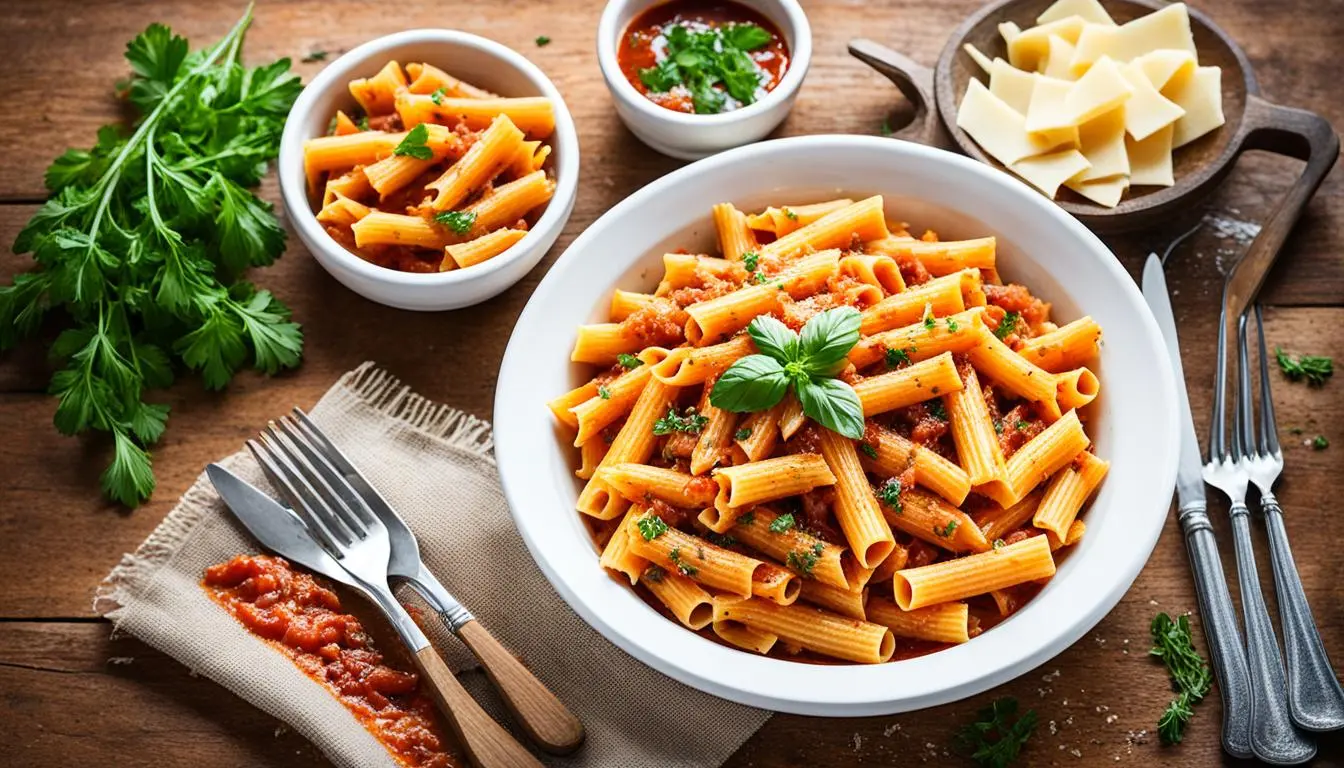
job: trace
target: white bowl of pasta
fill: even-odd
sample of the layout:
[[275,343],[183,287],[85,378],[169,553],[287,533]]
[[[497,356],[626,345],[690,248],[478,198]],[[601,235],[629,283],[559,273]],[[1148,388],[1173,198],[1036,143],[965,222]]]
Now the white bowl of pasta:
[[342,55],[314,77],[294,105],[282,136],[278,168],[284,206],[295,231],[322,266],[348,288],[378,303],[411,310],[446,310],[472,305],[493,297],[518,281],[544,257],[573,211],[579,167],[579,151],[574,123],[557,89],[541,71],[519,53],[486,38],[454,30],[420,28],[375,39]]
[[753,706],[814,715],[852,716],[906,711],[966,697],[1025,673],[1074,643],[1118,602],[1151,554],[1169,507],[1177,444],[1174,384],[1157,327],[1129,276],[1095,235],[1022,184],[963,157],[910,143],[856,136],[816,136],[766,142],[716,155],[653,182],[599,218],[558,260],[523,311],[503,360],[496,397],[495,442],[501,478],[518,527],[541,569],[573,608],[611,641],[662,672],[708,692]]

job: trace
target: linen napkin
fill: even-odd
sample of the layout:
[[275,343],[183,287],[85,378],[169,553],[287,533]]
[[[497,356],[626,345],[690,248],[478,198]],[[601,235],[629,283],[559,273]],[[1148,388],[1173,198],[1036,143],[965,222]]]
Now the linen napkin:
[[[513,524],[497,478],[490,425],[463,412],[427,400],[370,362],[341,377],[309,414],[404,517],[419,539],[422,557],[449,590],[533,670],[585,723],[588,738],[578,753],[562,758],[542,756],[547,765],[601,768],[696,768],[719,765],[771,716],[769,712],[733,704],[685,686],[645,666],[603,638],[570,610],[537,569]],[[101,584],[93,607],[114,622],[114,632],[126,632],[173,657],[295,728],[340,767],[396,766],[396,761],[333,696],[265,641],[252,634],[207,596],[200,584],[205,567],[261,548],[233,519],[203,474],[137,551],[124,557]],[[466,648],[432,619],[424,623],[436,647],[485,709],[511,729],[504,707]],[[261,488],[270,488],[251,456],[243,449],[221,463]]]

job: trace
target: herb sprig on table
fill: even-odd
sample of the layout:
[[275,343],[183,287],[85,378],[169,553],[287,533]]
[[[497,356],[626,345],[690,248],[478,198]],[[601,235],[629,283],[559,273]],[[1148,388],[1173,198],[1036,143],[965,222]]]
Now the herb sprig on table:
[[976,721],[962,728],[956,735],[955,744],[958,751],[985,768],[1005,768],[1014,762],[1025,744],[1032,734],[1037,723],[1037,716],[1034,710],[1027,710],[1021,717],[1017,717],[1018,701],[1011,697],[1003,697],[993,701],[990,707],[981,710]]
[[0,350],[35,332],[51,310],[59,308],[62,330],[49,351],[59,368],[49,390],[59,400],[53,421],[60,432],[71,435],[91,429],[112,433],[113,460],[102,476],[102,489],[110,498],[132,507],[148,498],[155,485],[148,448],[162,436],[169,407],[144,401],[145,390],[169,385],[174,377],[174,361],[201,374],[207,388],[221,389],[244,363],[270,374],[299,363],[303,336],[284,305],[267,292],[237,278],[247,268],[271,264],[284,250],[285,235],[270,207],[248,191],[259,183],[276,151],[285,119],[302,86],[285,58],[250,70],[241,64],[241,48],[251,9],[220,42],[207,49],[190,53],[187,40],[154,23],[126,46],[132,75],[117,87],[139,114],[129,133],[116,124],[102,127],[91,150],[68,149],[46,170],[45,183],[53,194],[16,237],[14,253],[31,253],[37,266],[0,289]]
[[1305,380],[1310,386],[1323,386],[1328,378],[1333,375],[1333,359],[1327,356],[1305,355],[1294,356],[1284,352],[1281,348],[1275,347],[1274,351],[1278,365],[1285,376],[1292,381]]
[[1193,707],[1209,692],[1212,680],[1210,669],[1193,645],[1193,637],[1188,617],[1182,615],[1175,621],[1167,613],[1158,613],[1149,627],[1155,643],[1150,653],[1162,660],[1167,669],[1177,696],[1162,713],[1158,723],[1159,737],[1164,744],[1175,744],[1181,742],[1185,727],[1193,716]]
[[762,75],[749,53],[770,44],[771,34],[758,25],[747,23],[696,30],[675,23],[664,27],[663,34],[666,41],[666,56],[653,67],[641,69],[638,74],[644,85],[654,92],[667,92],[679,85],[684,86],[690,94],[696,114],[715,114],[723,111],[729,96],[743,106],[754,103]]

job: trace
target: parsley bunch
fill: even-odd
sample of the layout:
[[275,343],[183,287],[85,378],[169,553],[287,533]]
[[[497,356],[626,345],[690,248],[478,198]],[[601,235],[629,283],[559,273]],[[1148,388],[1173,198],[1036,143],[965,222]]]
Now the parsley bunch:
[[644,85],[654,92],[668,92],[680,84],[689,91],[696,114],[716,114],[735,107],[727,104],[729,96],[740,106],[754,103],[762,77],[756,63],[747,53],[770,44],[771,34],[758,25],[748,23],[694,30],[676,23],[663,28],[663,35],[666,40],[666,55],[656,66],[640,70],[638,74]]
[[64,328],[49,351],[60,367],[49,389],[58,399],[54,425],[65,435],[95,429],[113,434],[114,458],[101,479],[106,495],[131,507],[149,497],[155,484],[147,447],[158,440],[164,429],[168,406],[144,401],[144,390],[167,386],[174,378],[174,360],[201,374],[207,388],[220,389],[246,361],[268,374],[298,364],[303,338],[288,309],[268,293],[236,278],[244,269],[271,264],[284,250],[285,234],[270,208],[247,189],[258,184],[276,153],[286,115],[302,87],[287,58],[249,70],[240,63],[241,48],[251,9],[215,46],[191,54],[186,39],[155,23],[126,46],[132,75],[118,87],[139,115],[129,136],[116,124],[102,127],[92,150],[68,150],[49,166],[44,181],[53,194],[16,237],[14,253],[31,253],[37,266],[0,289],[0,350],[35,331],[49,311],[59,307]]
[[765,410],[778,403],[792,386],[806,415],[823,426],[852,439],[861,439],[865,431],[861,404],[852,387],[833,377],[847,366],[847,355],[860,338],[860,313],[852,307],[840,307],[817,314],[803,326],[801,334],[796,334],[782,322],[768,315],[759,316],[749,324],[747,331],[761,352],[739,359],[722,374],[711,391],[710,400],[714,406],[733,413]]
[[1164,744],[1175,744],[1182,740],[1184,728],[1193,716],[1193,706],[1203,699],[1210,689],[1212,680],[1210,669],[1193,645],[1193,637],[1188,617],[1182,616],[1174,621],[1164,612],[1156,615],[1149,627],[1155,644],[1150,653],[1163,661],[1169,673],[1173,687],[1178,695],[1163,712],[1158,723],[1159,737]]
[[984,768],[1005,768],[1016,760],[1021,749],[1032,734],[1037,723],[1037,716],[1034,710],[1027,710],[1021,717],[1017,718],[1018,702],[1013,697],[1003,697],[993,701],[990,707],[980,710],[977,721],[963,727],[956,735],[956,746],[958,750]]

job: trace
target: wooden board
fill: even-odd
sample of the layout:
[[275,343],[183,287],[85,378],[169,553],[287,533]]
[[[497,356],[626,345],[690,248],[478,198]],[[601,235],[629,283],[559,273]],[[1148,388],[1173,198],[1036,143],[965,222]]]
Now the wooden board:
[[[245,373],[224,393],[207,393],[187,377],[159,398],[173,407],[168,433],[154,456],[161,489],[150,504],[130,513],[102,501],[96,487],[108,446],[98,440],[61,438],[52,428],[43,347],[36,342],[0,357],[0,604],[0,733],[8,765],[39,766],[112,758],[123,766],[324,765],[317,751],[267,717],[133,639],[108,640],[108,624],[92,619],[91,594],[102,575],[153,528],[208,461],[232,451],[282,403],[311,404],[341,371],[375,358],[424,393],[488,419],[493,407],[494,374],[514,321],[544,271],[581,230],[627,194],[681,164],[640,145],[613,114],[592,53],[600,3],[563,0],[529,3],[525,15],[513,4],[409,2],[396,15],[371,2],[262,4],[246,55],[253,61],[347,49],[371,37],[417,25],[456,26],[498,39],[530,56],[557,82],[578,122],[584,159],[578,204],[563,237],[544,262],[515,288],[475,309],[419,315],[379,307],[344,290],[297,245],[274,267],[253,275],[292,306],[310,339],[302,369],[271,380]],[[1169,693],[1161,667],[1145,656],[1153,612],[1194,610],[1194,600],[1179,532],[1171,521],[1146,569],[1119,607],[1089,635],[1058,658],[994,692],[956,704],[901,716],[840,720],[779,716],[746,743],[730,766],[962,764],[944,753],[954,730],[995,695],[1012,694],[1042,718],[1023,765],[1152,764],[1203,766],[1218,762],[1216,695],[1203,705],[1183,747],[1160,750],[1152,730]],[[0,145],[9,150],[0,185],[0,243],[8,244],[42,198],[41,170],[61,148],[88,145],[97,126],[121,114],[110,88],[125,71],[121,47],[151,19],[167,22],[199,44],[223,34],[240,8],[178,1],[105,4],[12,0],[0,11],[0,50],[5,50],[11,114],[0,126]],[[947,35],[976,2],[807,2],[816,37],[814,61],[795,110],[778,134],[879,133],[884,119],[896,126],[907,111],[894,87],[844,52],[847,39],[868,35],[931,65]],[[1332,657],[1344,663],[1344,562],[1334,551],[1344,524],[1319,501],[1344,495],[1338,451],[1344,450],[1344,381],[1316,390],[1275,379],[1275,391],[1289,468],[1281,493],[1304,582]],[[1245,249],[1255,222],[1263,220],[1298,168],[1292,161],[1249,155],[1205,208],[1210,224],[1175,257],[1170,269],[1194,410],[1202,432],[1208,416],[1215,320],[1222,275]],[[1344,173],[1335,173],[1321,188],[1266,287],[1270,342],[1344,358],[1344,259]],[[1310,108],[1344,126],[1333,66],[1344,17],[1307,0],[1280,3],[1272,14],[1254,0],[1234,0],[1201,5],[1248,50],[1269,99]],[[1172,221],[1161,230],[1106,240],[1130,271],[1194,221]],[[1344,760],[1344,744],[1336,737],[1322,742],[1322,764]],[[28,260],[0,249],[0,277],[27,267]],[[1311,451],[1301,442],[1319,431],[1337,444],[1325,452]],[[1228,540],[1221,507],[1214,509],[1218,534]],[[554,41],[540,50],[531,41],[543,33]],[[386,345],[390,332],[413,343]],[[297,64],[307,77],[323,65]]]

